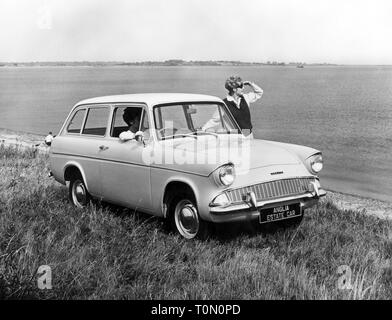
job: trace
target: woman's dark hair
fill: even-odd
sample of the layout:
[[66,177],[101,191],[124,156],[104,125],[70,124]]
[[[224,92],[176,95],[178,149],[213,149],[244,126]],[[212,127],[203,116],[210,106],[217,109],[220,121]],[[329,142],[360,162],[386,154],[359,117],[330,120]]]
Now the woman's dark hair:
[[232,95],[234,91],[235,88],[241,87],[242,83],[242,78],[238,76],[232,76],[228,78],[225,83],[225,87],[229,92],[230,95]]
[[125,109],[123,115],[123,119],[128,126],[130,126],[130,121],[136,118],[141,118],[142,109],[138,107],[129,107]]

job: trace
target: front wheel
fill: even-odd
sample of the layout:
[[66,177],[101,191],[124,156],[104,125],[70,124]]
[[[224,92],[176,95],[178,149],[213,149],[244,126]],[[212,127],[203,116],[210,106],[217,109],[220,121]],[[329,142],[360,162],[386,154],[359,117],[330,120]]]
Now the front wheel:
[[199,215],[197,207],[193,198],[188,195],[177,196],[172,202],[171,205],[170,216],[171,222],[173,229],[177,231],[180,235],[186,239],[190,239],[197,238],[204,239],[208,237],[209,232],[208,223],[202,220]]
[[82,177],[78,177],[71,179],[69,186],[69,196],[70,200],[75,206],[79,208],[83,208],[86,207],[89,202],[91,197],[90,196]]

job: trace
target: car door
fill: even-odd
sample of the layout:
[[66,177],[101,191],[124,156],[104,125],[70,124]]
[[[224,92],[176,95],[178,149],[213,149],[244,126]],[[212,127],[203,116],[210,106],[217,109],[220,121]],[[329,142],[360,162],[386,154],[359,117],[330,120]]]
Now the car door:
[[110,133],[105,142],[103,150],[100,151],[100,157],[102,160],[100,165],[101,171],[102,193],[105,200],[127,206],[148,210],[152,209],[151,198],[150,175],[150,168],[148,164],[144,163],[142,155],[147,146],[141,142],[135,140],[123,141],[119,140],[119,134],[124,131],[128,130],[127,125],[123,119],[124,109],[131,108],[137,108],[141,109],[142,118],[139,127],[146,135],[146,140],[148,140],[148,116],[143,105],[115,105],[112,115],[112,124]]
[[[110,109],[110,105],[85,105],[75,112],[68,125],[65,138],[68,141],[64,145],[62,152],[69,159],[78,164],[84,173],[89,192],[94,196],[99,197],[101,194],[100,171],[98,155],[107,131]],[[83,116],[82,125],[80,123]]]

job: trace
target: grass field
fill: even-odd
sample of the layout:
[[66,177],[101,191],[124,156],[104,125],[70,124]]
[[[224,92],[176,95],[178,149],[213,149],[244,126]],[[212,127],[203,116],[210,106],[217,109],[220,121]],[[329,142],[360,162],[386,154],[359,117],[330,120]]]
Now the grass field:
[[[339,210],[331,201],[323,201],[316,207],[308,211],[299,228],[283,230],[264,235],[253,225],[231,225],[219,229],[207,241],[186,241],[166,231],[162,220],[126,209],[105,205],[95,204],[84,210],[76,209],[68,203],[67,189],[48,177],[48,156],[29,149],[21,150],[0,145],[0,299],[289,299],[392,299],[392,222],[366,215],[362,212]],[[40,290],[37,286],[37,270],[42,265],[49,265],[52,271],[52,290]],[[350,288],[340,289],[341,276],[338,272],[340,266],[348,266],[352,272],[346,274]]]

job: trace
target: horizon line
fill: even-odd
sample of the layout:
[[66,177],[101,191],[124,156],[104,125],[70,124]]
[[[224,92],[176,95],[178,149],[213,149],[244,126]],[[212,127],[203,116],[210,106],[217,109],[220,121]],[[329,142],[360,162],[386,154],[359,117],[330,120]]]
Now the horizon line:
[[292,61],[288,62],[280,61],[269,61],[265,62],[255,61],[229,60],[194,60],[172,59],[168,59],[164,60],[155,60],[133,61],[109,60],[52,60],[30,61],[0,61],[0,65],[19,64],[54,64],[58,63],[65,64],[70,64],[74,63],[81,64],[85,63],[96,64],[136,64],[158,64],[160,63],[165,64],[172,63],[176,63],[179,65],[172,65],[175,66],[181,66],[182,63],[215,63],[248,64],[279,66],[286,65],[321,65],[344,66],[392,66],[392,64],[377,64],[355,63],[342,63],[320,62],[308,62]]

